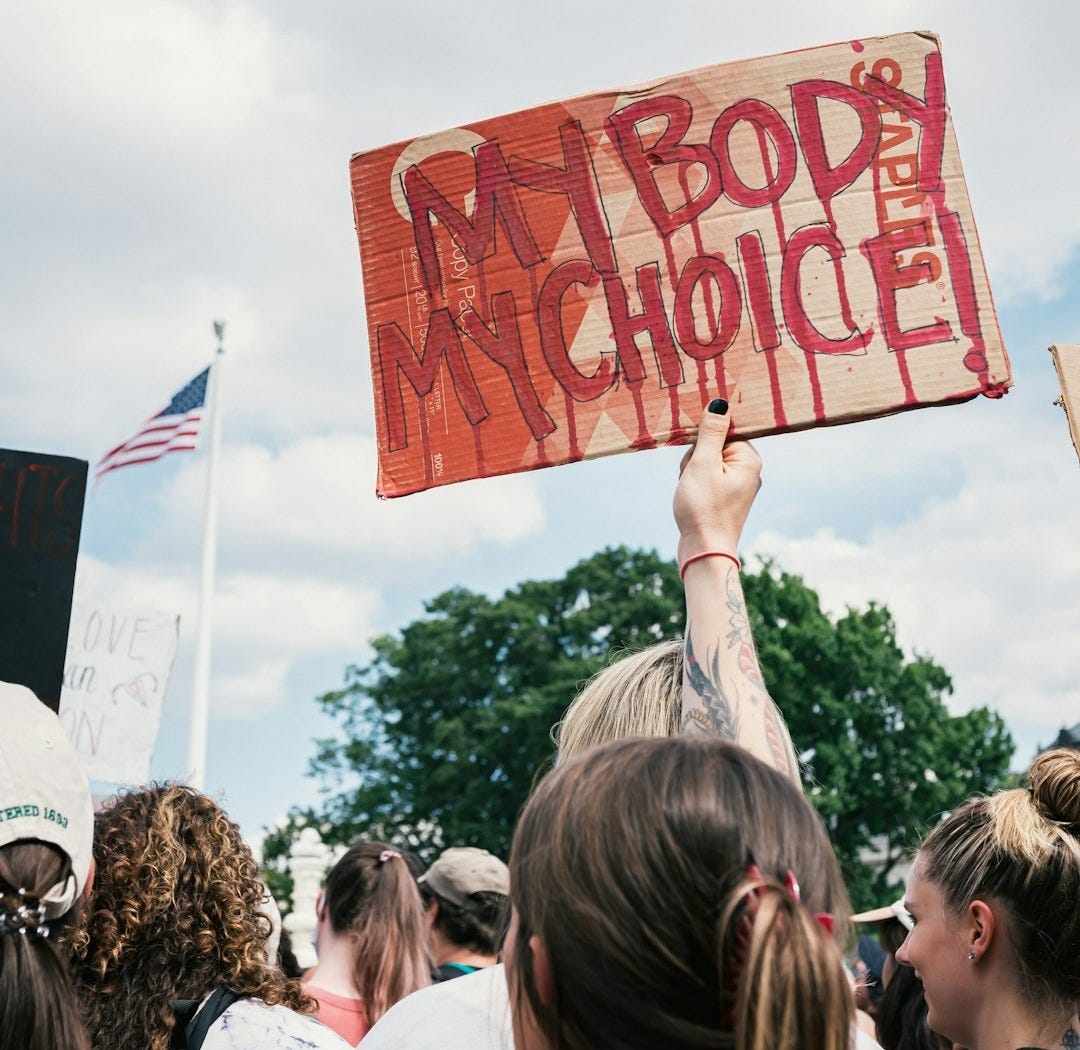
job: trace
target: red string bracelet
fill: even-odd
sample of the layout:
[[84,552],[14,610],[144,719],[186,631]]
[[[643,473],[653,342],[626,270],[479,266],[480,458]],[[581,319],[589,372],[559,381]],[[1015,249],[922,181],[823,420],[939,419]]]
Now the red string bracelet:
[[685,579],[685,573],[688,567],[695,562],[710,557],[720,557],[730,560],[735,566],[737,571],[741,571],[741,562],[735,555],[722,551],[709,550],[694,554],[686,558],[680,565],[679,574],[681,581]]

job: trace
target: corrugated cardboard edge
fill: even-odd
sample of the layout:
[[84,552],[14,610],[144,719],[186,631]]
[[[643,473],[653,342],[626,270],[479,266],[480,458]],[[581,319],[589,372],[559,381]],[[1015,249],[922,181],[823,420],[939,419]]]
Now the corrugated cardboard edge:
[[[756,428],[749,431],[732,430],[732,437],[748,440],[815,429],[865,422],[913,411],[957,405],[973,400],[976,396],[987,396],[995,399],[1004,396],[1013,385],[1011,378],[988,390],[983,388],[959,392],[953,396],[936,401],[882,408],[876,412],[838,415],[827,420],[780,428]],[[549,464],[540,463],[494,471],[477,478],[444,481],[436,480],[416,485],[403,484],[386,471],[381,460],[378,464],[375,496],[381,500],[390,500],[450,485],[466,483],[472,484],[490,478],[526,473],[535,470],[571,466],[627,453],[626,449],[621,448],[587,456],[579,460]],[[673,443],[671,431],[658,431],[654,436],[657,443],[655,449],[635,451],[635,455],[647,454],[660,448],[684,446],[696,442],[698,430],[696,426],[687,426],[680,430],[680,439]]]
[[1051,346],[1049,350],[1057,373],[1062,395],[1055,403],[1061,405],[1065,412],[1074,449],[1080,459],[1080,345],[1061,344]]

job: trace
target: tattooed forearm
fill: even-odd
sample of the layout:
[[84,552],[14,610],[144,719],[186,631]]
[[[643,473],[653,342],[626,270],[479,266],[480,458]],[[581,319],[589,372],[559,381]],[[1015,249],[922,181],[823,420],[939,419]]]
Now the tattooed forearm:
[[764,689],[764,683],[754,645],[748,617],[737,572],[728,575],[727,584],[726,603],[731,616],[731,624],[727,637],[729,647],[737,649],[739,671],[752,683]]
[[698,591],[693,603],[688,588],[688,621],[684,654],[682,728],[685,733],[716,736],[735,742],[795,782],[800,780],[798,761],[782,714],[770,697],[761,672],[738,572],[732,565],[721,587],[708,592]]
[[733,572],[727,579],[726,605],[732,618],[727,637],[729,646],[737,651],[738,669],[750,687],[745,692],[745,699],[750,703],[763,705],[763,726],[765,739],[774,767],[798,782],[800,778],[795,751],[784,718],[769,695],[762,675],[738,576]]
[[[719,654],[714,651],[706,668],[699,661],[693,647],[692,632],[688,625],[684,655],[684,702],[683,731],[700,731],[734,741],[738,734],[738,723],[736,711],[721,683]],[[687,704],[687,691],[691,694],[696,703]]]

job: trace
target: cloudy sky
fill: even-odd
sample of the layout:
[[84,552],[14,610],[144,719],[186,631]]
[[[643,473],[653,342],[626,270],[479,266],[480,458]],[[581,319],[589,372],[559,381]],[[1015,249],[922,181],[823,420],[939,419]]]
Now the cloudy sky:
[[[1001,711],[1018,741],[1017,766],[1080,714],[1075,683],[1080,675],[1080,480],[1046,346],[1080,339],[1080,209],[1076,202],[1079,13],[1060,3],[878,1],[756,4],[477,0],[465,4],[107,0],[91,5],[6,2],[0,48],[3,212],[0,305],[7,335],[0,371],[0,445],[96,459],[210,361],[213,318],[227,319],[219,560],[207,788],[222,797],[249,835],[316,791],[304,774],[315,737],[332,731],[312,698],[340,684],[345,664],[366,661],[368,638],[414,619],[425,599],[456,583],[496,594],[524,578],[552,575],[609,543],[675,549],[669,506],[680,452],[665,450],[457,486],[388,502],[376,501],[372,397],[360,275],[346,166],[352,152],[559,98],[646,80],[707,64],[864,36],[931,28],[942,36],[950,103],[1016,387],[1006,398],[760,441],[766,477],[743,547],[804,575],[833,610],[875,599],[891,606],[905,648],[935,656],[955,678],[954,710],[987,703]],[[199,560],[203,456],[175,456],[111,475],[88,502],[77,586],[81,596],[122,606],[176,611],[193,624]],[[156,778],[183,776],[194,639],[185,629],[152,770]]]

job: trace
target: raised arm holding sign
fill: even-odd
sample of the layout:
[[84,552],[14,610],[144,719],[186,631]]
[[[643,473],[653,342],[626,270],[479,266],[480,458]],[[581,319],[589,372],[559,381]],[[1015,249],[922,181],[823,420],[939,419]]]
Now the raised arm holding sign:
[[783,716],[770,697],[762,677],[739,576],[738,545],[752,503],[760,487],[761,460],[751,446],[742,440],[725,443],[731,426],[726,401],[713,401],[700,423],[696,445],[685,457],[674,499],[674,513],[680,533],[678,555],[685,587],[687,620],[683,668],[682,731],[694,735],[717,735],[740,744],[760,759],[799,783],[798,762]]

